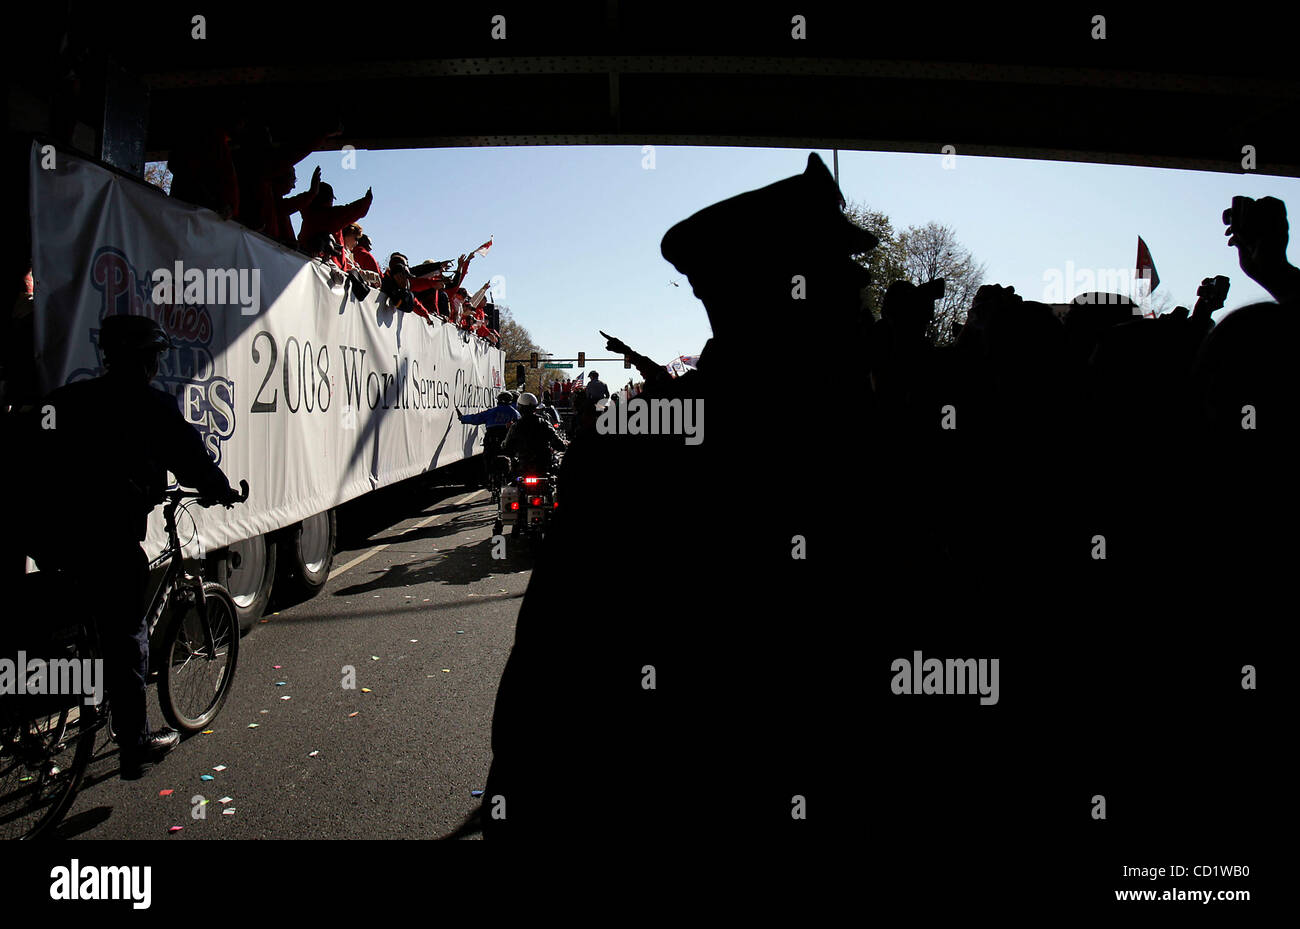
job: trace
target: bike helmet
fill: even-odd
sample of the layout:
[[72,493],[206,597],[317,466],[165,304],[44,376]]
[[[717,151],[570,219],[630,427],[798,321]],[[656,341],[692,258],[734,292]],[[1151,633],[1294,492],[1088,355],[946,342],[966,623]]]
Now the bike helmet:
[[521,394],[518,400],[518,406],[523,410],[535,409],[538,403],[537,397],[531,393],[526,392]]
[[503,391],[497,395],[497,404],[502,405],[513,403],[513,395],[508,391]]

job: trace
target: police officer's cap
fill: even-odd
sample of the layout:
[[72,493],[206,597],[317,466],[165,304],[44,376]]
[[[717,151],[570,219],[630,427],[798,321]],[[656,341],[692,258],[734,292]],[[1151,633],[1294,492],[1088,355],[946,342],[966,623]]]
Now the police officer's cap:
[[731,273],[721,266],[722,262],[760,260],[764,254],[789,258],[803,253],[838,258],[866,253],[879,243],[877,238],[848,219],[842,212],[842,194],[819,155],[812,153],[803,173],[711,205],[673,226],[661,241],[662,256],[690,278],[712,273]]

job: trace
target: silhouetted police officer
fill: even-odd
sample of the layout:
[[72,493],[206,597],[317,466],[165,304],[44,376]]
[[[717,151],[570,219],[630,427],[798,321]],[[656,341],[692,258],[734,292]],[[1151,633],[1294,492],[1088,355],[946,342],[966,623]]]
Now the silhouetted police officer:
[[42,404],[42,421],[36,443],[40,514],[31,553],[42,570],[61,569],[78,579],[95,607],[105,659],[106,682],[121,758],[123,779],[137,777],[179,742],[179,734],[168,728],[151,733],[147,721],[145,693],[149,666],[144,594],[148,578],[148,560],[139,543],[145,538],[147,516],[163,498],[169,470],[181,484],[225,503],[238,497],[207,453],[197,432],[182,416],[172,395],[149,385],[158,372],[159,355],[171,345],[156,321],[140,316],[111,316],[103,321],[99,342],[108,373],[90,380],[68,384],[51,392]]
[[[759,377],[773,352],[787,353],[792,310],[812,306],[850,327],[860,327],[861,290],[870,278],[850,257],[874,247],[876,240],[844,218],[840,193],[815,154],[804,173],[714,205],[672,228],[663,239],[662,254],[689,278],[714,328],[696,371],[647,389],[643,397],[703,404],[702,443],[689,445],[678,435],[583,434],[569,446],[559,480],[566,493],[521,607],[515,645],[499,688],[493,724],[493,760],[481,815],[488,838],[637,842],[732,840],[837,822],[835,783],[852,769],[832,758],[828,730],[845,725],[834,662],[845,652],[844,623],[823,614],[833,592],[812,579],[791,550],[795,533],[814,537],[824,563],[834,560],[834,542],[822,531],[826,500],[810,501],[779,479],[790,470],[771,466],[806,450],[789,430],[797,415],[837,395],[839,372],[801,394],[765,395],[762,403],[745,403],[736,393]],[[570,552],[587,549],[597,533],[602,551],[632,553],[632,558],[592,558],[575,586]],[[797,819],[799,797],[815,812]]]

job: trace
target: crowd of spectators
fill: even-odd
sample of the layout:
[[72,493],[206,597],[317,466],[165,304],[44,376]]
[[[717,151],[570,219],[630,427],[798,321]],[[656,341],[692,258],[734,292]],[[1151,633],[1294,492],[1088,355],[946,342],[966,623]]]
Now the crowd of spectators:
[[[392,252],[386,269],[381,267],[359,221],[366,216],[373,202],[373,189],[351,202],[336,205],[333,186],[322,181],[320,167],[314,170],[308,190],[289,196],[297,182],[296,165],[343,130],[339,128],[275,141],[268,126],[249,126],[243,119],[204,123],[181,136],[167,163],[172,175],[171,196],[212,210],[224,219],[236,221],[330,267],[332,278],[345,280],[359,300],[378,288],[393,308],[417,314],[433,327],[436,318],[461,330],[466,340],[475,336],[493,345],[500,345],[499,321],[486,298],[487,284],[472,296],[462,285],[472,255],[461,255],[454,273],[449,261],[427,261],[412,268],[404,253]],[[300,214],[300,227],[295,234],[292,215]]]

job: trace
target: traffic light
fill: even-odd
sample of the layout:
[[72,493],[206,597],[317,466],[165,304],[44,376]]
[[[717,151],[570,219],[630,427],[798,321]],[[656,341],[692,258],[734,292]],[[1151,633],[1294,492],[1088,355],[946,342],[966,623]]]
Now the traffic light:
[[535,369],[538,367],[539,357],[538,352],[532,352],[530,356],[530,366]]
[[578,352],[578,359],[577,363],[578,367],[585,367],[585,352]]
[[518,363],[516,371],[516,378],[517,388],[521,389],[524,387],[526,379],[526,369],[524,364]]
[[625,369],[632,367],[631,361],[629,356],[625,355],[623,361],[623,365]]

